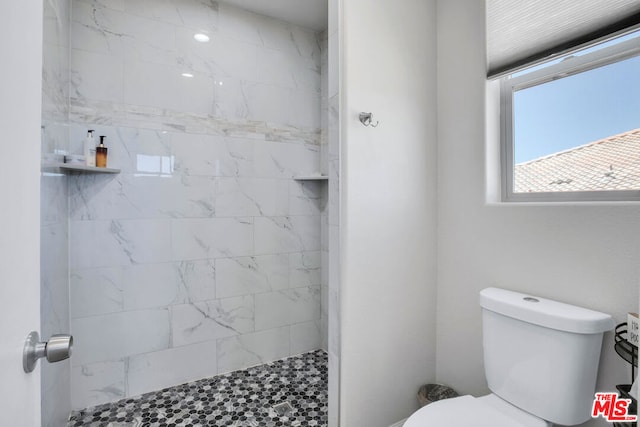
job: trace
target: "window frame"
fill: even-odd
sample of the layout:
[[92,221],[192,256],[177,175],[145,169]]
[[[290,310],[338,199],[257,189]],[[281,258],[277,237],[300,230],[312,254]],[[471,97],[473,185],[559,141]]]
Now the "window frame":
[[590,202],[607,201],[640,201],[640,190],[576,191],[554,192],[519,193],[513,191],[515,163],[514,156],[514,127],[513,98],[516,91],[536,86],[635,57],[640,55],[640,35],[632,39],[620,43],[578,56],[572,56],[580,51],[578,50],[567,54],[560,62],[532,71],[515,76],[508,75],[500,79],[500,139],[502,202],[575,202],[586,201]]

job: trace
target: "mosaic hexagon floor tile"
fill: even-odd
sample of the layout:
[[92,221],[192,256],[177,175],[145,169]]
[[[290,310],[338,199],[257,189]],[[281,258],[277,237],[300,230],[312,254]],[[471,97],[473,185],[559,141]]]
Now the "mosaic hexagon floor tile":
[[327,425],[327,355],[322,349],[243,370],[220,375],[122,400],[114,403],[96,406],[72,413],[67,427],[185,427],[189,426],[270,427],[288,426],[295,427],[319,427]]

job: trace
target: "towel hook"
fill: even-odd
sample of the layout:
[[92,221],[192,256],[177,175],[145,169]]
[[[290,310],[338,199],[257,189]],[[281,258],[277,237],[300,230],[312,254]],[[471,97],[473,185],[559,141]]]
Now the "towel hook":
[[368,126],[377,127],[379,123],[377,120],[374,125],[373,120],[373,116],[371,112],[361,112],[359,115],[359,119],[361,123],[365,126]]

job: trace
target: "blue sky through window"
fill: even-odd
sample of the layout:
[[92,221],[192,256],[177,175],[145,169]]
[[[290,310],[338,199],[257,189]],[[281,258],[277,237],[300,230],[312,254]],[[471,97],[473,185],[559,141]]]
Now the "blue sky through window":
[[581,145],[640,127],[640,57],[635,57],[599,68],[515,92],[514,97],[514,155],[516,164],[524,162]]

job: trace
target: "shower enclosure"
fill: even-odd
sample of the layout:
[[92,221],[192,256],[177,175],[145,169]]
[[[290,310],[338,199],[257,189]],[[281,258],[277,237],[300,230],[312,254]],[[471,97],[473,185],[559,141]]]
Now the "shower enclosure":
[[[328,34],[326,27],[310,29],[218,2],[197,0],[156,2],[152,1],[45,0],[43,75],[43,172],[41,182],[41,254],[42,336],[71,331],[76,343],[71,361],[43,366],[43,426],[62,426],[71,409],[79,409],[279,359],[328,346],[329,187],[338,185],[316,177],[330,173],[328,70]],[[65,153],[82,154],[82,142],[88,129],[107,137],[108,165],[120,173],[65,172],[57,167]]]

